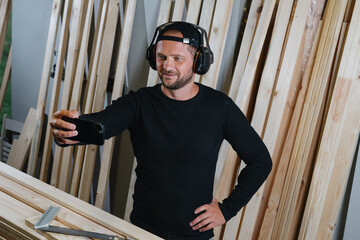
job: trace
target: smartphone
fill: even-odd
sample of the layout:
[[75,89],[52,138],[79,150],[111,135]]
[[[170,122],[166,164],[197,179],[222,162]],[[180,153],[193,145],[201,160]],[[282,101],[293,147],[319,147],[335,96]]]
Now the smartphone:
[[76,125],[76,130],[79,134],[77,136],[66,138],[68,139],[81,142],[79,143],[81,144],[89,144],[102,145],[104,144],[105,134],[104,128],[103,124],[100,123],[95,121],[85,119],[62,117],[62,121],[63,120]]

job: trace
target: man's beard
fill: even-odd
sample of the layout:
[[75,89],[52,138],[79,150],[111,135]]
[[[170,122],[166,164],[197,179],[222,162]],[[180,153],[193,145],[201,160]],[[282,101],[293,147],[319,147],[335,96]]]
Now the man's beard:
[[170,74],[174,74],[178,76],[180,75],[176,72],[167,72],[164,70],[163,72],[162,70],[162,75],[159,74],[159,76],[162,82],[162,85],[166,88],[170,90],[176,90],[181,88],[187,85],[191,80],[193,76],[193,74],[192,70],[187,73],[182,77],[177,79],[174,83],[170,84],[167,84],[165,80],[165,83],[163,80],[163,76],[165,73]]

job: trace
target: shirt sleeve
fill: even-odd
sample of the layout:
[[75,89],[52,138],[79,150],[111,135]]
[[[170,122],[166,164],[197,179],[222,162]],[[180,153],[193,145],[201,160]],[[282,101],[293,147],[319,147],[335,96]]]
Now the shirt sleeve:
[[237,214],[238,211],[249,202],[251,198],[265,181],[271,170],[272,166],[272,161],[269,153],[263,141],[249,123],[246,117],[233,101],[231,101],[228,116],[227,123],[224,128],[225,138],[237,153],[239,157],[247,166],[239,173],[237,184],[229,196],[220,203],[219,206],[223,214],[226,221],[227,221]]
[[119,134],[126,129],[130,129],[133,125],[138,111],[138,100],[135,92],[131,91],[128,94],[115,100],[108,106],[103,110],[99,112],[88,114],[81,115],[80,118],[87,119],[99,122],[103,124],[105,129],[105,139],[108,139]]

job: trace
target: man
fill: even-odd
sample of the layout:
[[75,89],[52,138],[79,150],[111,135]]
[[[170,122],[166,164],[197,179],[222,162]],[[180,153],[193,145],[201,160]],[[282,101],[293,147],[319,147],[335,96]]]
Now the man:
[[[236,214],[249,200],[265,180],[271,170],[272,164],[270,156],[264,144],[241,111],[229,97],[220,92],[194,82],[195,73],[204,74],[209,68],[212,58],[211,50],[203,45],[205,33],[200,27],[184,22],[173,22],[158,27],[153,40],[157,37],[155,43],[150,45],[147,56],[151,67],[157,69],[162,84],[141,89],[119,98],[101,112],[81,116],[81,118],[99,121],[105,126],[105,138],[110,138],[129,128],[134,153],[138,162],[136,170],[137,178],[135,186],[133,211],[130,218],[132,223],[165,239],[184,239],[203,240],[213,238],[213,228],[223,224]],[[230,143],[240,157],[247,165],[238,177],[238,184],[229,196],[220,203],[213,196],[213,183],[219,149],[224,139]],[[77,111],[60,110],[54,114],[51,124],[55,140],[59,145],[78,144],[66,138],[77,135],[74,125],[60,119],[64,116],[75,118],[79,116]],[[74,131],[62,131],[63,127]]]

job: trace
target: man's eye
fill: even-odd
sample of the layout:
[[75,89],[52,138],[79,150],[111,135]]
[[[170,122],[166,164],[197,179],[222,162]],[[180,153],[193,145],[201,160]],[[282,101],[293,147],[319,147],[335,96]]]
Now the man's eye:
[[184,59],[181,57],[176,57],[175,60],[178,61],[182,61]]
[[159,55],[158,54],[158,58],[161,60],[165,60],[166,59],[165,56]]

